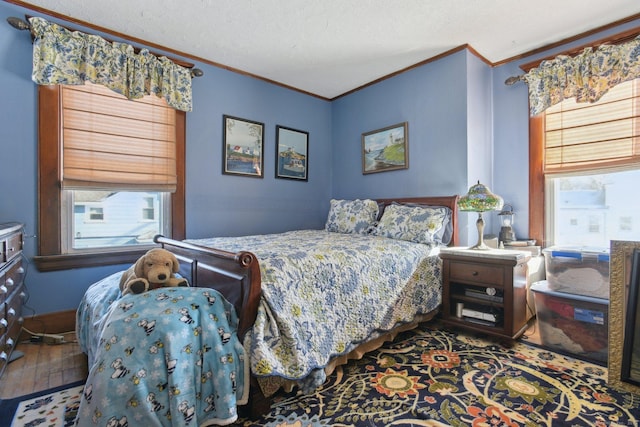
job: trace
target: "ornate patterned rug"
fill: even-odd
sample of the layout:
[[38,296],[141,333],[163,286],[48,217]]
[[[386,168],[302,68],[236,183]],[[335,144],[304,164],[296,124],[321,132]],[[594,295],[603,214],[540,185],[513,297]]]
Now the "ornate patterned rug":
[[[611,388],[606,383],[606,368],[518,342],[510,348],[488,339],[436,329],[430,324],[398,336],[396,340],[358,361],[353,361],[334,372],[322,388],[309,395],[279,395],[270,413],[257,420],[238,419],[235,426],[303,427],[314,426],[612,426],[640,426],[640,396]],[[32,396],[21,401],[13,417],[13,424],[4,424],[0,419],[0,425],[60,427],[70,425],[79,401],[80,388],[74,387],[45,396]]]
[[256,421],[242,421],[237,425],[282,427],[323,426],[603,426],[640,426],[640,396],[610,388],[606,383],[607,373],[606,368],[518,342],[509,348],[491,340],[425,327],[405,333],[379,350],[336,371],[321,389],[310,395],[280,396],[269,414]]

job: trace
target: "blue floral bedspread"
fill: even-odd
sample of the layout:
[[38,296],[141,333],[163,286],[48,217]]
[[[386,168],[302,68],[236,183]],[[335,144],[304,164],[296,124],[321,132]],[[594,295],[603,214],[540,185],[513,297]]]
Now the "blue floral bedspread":
[[233,306],[214,290],[205,288],[161,288],[138,295],[132,294],[121,296],[119,290],[120,272],[106,278],[90,287],[79,307],[77,329],[79,342],[89,357],[89,373],[76,419],[76,426],[201,426],[230,424],[237,419],[236,405],[246,404],[249,388],[249,367],[244,355],[244,350],[236,335],[237,319]]
[[324,368],[333,356],[346,354],[362,342],[390,330],[399,324],[412,321],[417,314],[427,313],[437,308],[441,302],[441,263],[437,248],[422,244],[376,236],[334,233],[321,230],[299,230],[278,234],[188,240],[192,243],[234,252],[242,250],[251,251],[258,257],[261,269],[262,297],[255,323],[245,342],[245,348],[250,354],[251,371],[258,376],[275,376],[296,380],[305,392],[317,387],[325,381]]

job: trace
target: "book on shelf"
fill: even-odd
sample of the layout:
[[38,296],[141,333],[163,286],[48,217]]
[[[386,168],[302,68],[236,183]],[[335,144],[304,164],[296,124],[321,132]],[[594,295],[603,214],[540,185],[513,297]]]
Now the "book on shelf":
[[533,245],[526,245],[516,244],[517,242],[511,242],[507,243],[504,243],[504,249],[530,252],[532,256],[541,256],[541,247]]

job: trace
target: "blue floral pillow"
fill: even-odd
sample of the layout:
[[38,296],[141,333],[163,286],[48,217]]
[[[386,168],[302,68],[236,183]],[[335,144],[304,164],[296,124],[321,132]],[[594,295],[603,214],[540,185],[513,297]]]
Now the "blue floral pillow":
[[330,209],[325,226],[325,231],[353,234],[368,234],[373,226],[377,217],[379,208],[376,201],[369,199],[362,200],[358,199],[354,200],[340,200],[332,199],[330,203]]
[[447,226],[450,222],[450,216],[451,212],[447,207],[392,204],[385,208],[384,212],[377,225],[372,232],[373,235],[427,244],[443,244],[443,236],[447,230]]

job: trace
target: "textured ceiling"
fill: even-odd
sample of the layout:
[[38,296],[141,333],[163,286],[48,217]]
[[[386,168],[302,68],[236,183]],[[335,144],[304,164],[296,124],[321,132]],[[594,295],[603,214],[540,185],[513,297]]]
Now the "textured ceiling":
[[105,0],[31,0],[24,2],[157,45],[330,99],[375,80],[465,44],[469,45],[490,62],[497,63],[529,51],[640,13],[640,0],[400,0]]

